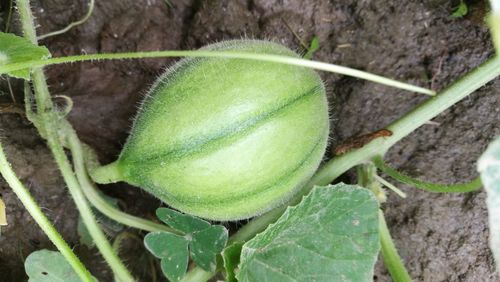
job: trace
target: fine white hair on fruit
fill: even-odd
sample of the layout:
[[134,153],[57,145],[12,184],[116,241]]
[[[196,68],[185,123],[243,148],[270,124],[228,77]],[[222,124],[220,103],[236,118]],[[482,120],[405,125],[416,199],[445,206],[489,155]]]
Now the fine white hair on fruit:
[[[308,68],[244,59],[220,58],[183,58],[166,70],[154,84],[140,105],[128,139],[117,161],[92,172],[94,180],[101,183],[124,181],[142,188],[178,210],[212,220],[237,220],[261,214],[288,201],[307,183],[321,162],[329,139],[328,135],[331,120],[324,84],[317,73]],[[297,54],[284,46],[270,42],[251,39],[218,42],[200,49],[206,50],[260,53],[298,58]]]

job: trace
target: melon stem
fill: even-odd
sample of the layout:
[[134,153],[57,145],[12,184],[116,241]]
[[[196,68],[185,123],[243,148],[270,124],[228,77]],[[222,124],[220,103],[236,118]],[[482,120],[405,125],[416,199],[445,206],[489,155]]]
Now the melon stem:
[[122,181],[123,177],[122,173],[116,161],[114,162],[103,166],[97,167],[89,172],[90,175],[93,181],[99,184],[104,184],[115,183],[121,181]]

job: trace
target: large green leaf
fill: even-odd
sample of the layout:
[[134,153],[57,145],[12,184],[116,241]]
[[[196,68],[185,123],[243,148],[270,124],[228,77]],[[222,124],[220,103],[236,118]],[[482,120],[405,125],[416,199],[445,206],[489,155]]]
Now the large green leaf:
[[[35,45],[25,38],[17,36],[13,34],[0,32],[0,67],[8,64],[21,63],[36,60],[45,59],[50,57],[50,53],[46,47]],[[11,72],[7,72],[8,75],[19,78],[28,79],[30,78],[30,70],[27,69],[20,70]]]
[[241,281],[372,281],[374,265],[380,248],[378,230],[378,203],[372,192],[361,187],[342,184],[324,187],[315,187],[312,191],[298,206],[288,209],[277,222],[243,246],[240,265],[240,270],[236,278]]
[[487,203],[489,215],[490,242],[490,246],[495,257],[498,272],[500,269],[500,138],[498,138],[490,144],[486,151],[479,160],[478,165],[479,171],[481,174],[481,179],[487,192]]
[[28,256],[25,262],[25,270],[29,278],[29,282],[79,282],[81,281],[76,273],[63,256],[62,254],[56,251],[40,250],[32,253]]

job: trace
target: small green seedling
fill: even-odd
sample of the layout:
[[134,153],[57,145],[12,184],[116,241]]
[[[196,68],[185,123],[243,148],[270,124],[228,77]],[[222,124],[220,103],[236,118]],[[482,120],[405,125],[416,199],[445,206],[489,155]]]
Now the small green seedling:
[[228,232],[223,226],[217,225],[212,225],[206,221],[186,214],[182,214],[173,210],[165,208],[159,208],[156,213],[159,219],[168,225],[185,234],[180,235],[162,231],[148,233],[144,239],[144,243],[147,249],[158,258],[161,259],[161,268],[166,277],[171,281],[180,281],[184,276],[186,272],[190,255],[197,265],[207,271],[215,271],[216,267],[216,256],[221,253],[228,239]]
[[[93,178],[99,183],[124,181],[142,188],[177,209],[200,217],[216,220],[233,220],[251,217],[269,210],[285,202],[310,178],[317,168],[325,151],[329,129],[328,109],[324,86],[319,76],[312,70],[293,66],[234,59],[203,58],[199,59],[184,59],[158,79],[146,98],[137,116],[131,133],[117,161],[93,171]],[[207,46],[205,50],[250,52],[298,57],[295,53],[283,46],[266,41],[248,40],[234,40]]]
[[462,18],[468,14],[468,7],[465,1],[461,0],[459,4],[455,7],[451,16],[453,17],[451,18]]
[[310,44],[305,55],[304,56],[305,59],[312,59],[313,56],[316,51],[320,48],[320,44],[319,39],[317,36],[314,36],[311,40]]

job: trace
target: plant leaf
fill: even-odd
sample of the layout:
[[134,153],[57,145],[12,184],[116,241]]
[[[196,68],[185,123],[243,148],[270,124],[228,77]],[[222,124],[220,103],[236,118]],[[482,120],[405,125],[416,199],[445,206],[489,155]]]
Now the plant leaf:
[[184,237],[166,232],[151,232],[146,235],[144,239],[144,243],[146,247],[152,254],[161,259],[161,267],[164,274],[170,281],[180,281],[186,273],[189,259],[188,246],[188,242]]
[[202,230],[207,229],[211,225],[206,221],[190,215],[180,213],[171,209],[165,208],[159,208],[156,212],[158,218],[171,227],[185,233],[191,233]]
[[[10,33],[4,33],[0,32],[0,66],[10,64],[26,62],[34,60],[46,59],[50,57],[50,52],[45,47],[32,44],[29,40]],[[29,80],[30,78],[30,69],[17,70],[19,71],[8,72],[7,74],[14,77]]]
[[497,270],[500,271],[500,138],[498,138],[490,144],[484,154],[480,158],[478,162],[478,169],[481,175],[481,179],[484,185],[484,187],[487,193],[487,202],[489,217],[490,241],[490,246],[495,258]]
[[192,240],[190,243],[191,256],[193,260],[196,264],[202,268],[207,271],[214,271],[216,268],[216,256],[221,253],[227,243],[228,235],[227,229],[222,226],[218,225],[214,225],[206,229],[192,234]]
[[63,256],[62,254],[56,251],[40,250],[32,253],[28,256],[25,262],[25,270],[29,278],[29,282],[77,282],[81,281],[80,279],[73,269]]
[[299,205],[288,209],[279,220],[253,239],[244,244],[241,255],[240,270],[236,277],[241,281],[372,281],[374,265],[380,248],[378,230],[378,202],[370,191],[361,187],[343,184],[338,184],[334,186],[322,187],[315,187],[309,195],[305,197]]
[[226,282],[237,282],[235,271],[237,268],[240,261],[240,258],[242,247],[244,243],[242,242],[237,242],[232,244],[224,249],[222,255],[224,266]]
[[218,225],[212,225],[206,221],[190,215],[180,213],[176,211],[166,208],[159,208],[156,212],[159,219],[173,228],[174,228],[186,234],[182,236],[167,232],[154,232],[150,233],[145,237],[144,242],[148,250],[157,257],[162,259],[161,263],[163,272],[169,280],[181,279],[184,275],[186,271],[188,262],[189,254],[195,263],[206,271],[215,271],[217,264],[217,257],[222,251],[227,243],[228,235],[228,231],[224,226]]
[[468,13],[468,7],[464,0],[461,0],[458,6],[455,7],[452,13],[451,17],[454,18],[461,18],[467,15]]
[[316,36],[314,36],[311,41],[310,44],[309,49],[308,47],[307,52],[304,56],[305,59],[311,59],[315,52],[319,49],[320,45],[319,38]]

